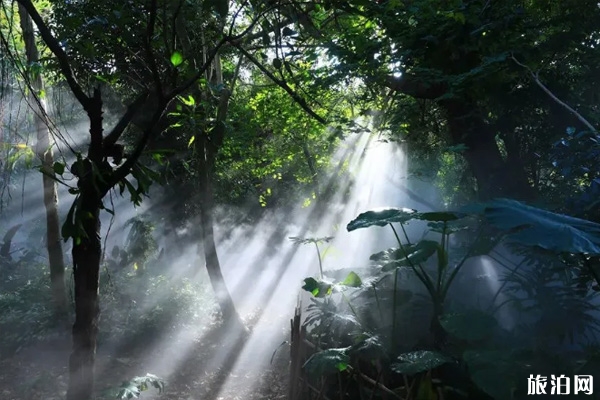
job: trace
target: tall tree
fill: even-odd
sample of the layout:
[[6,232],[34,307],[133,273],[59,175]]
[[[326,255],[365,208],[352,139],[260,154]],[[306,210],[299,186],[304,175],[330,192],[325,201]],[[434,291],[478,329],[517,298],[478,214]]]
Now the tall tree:
[[[93,398],[95,353],[100,308],[98,296],[99,288],[99,275],[102,247],[100,236],[100,213],[103,208],[103,197],[115,186],[126,188],[137,204],[147,192],[148,172],[137,162],[156,131],[162,116],[170,101],[194,85],[210,65],[219,48],[229,40],[235,40],[244,35],[245,30],[238,35],[219,33],[221,37],[209,51],[203,64],[191,74],[180,76],[177,67],[182,63],[181,54],[173,51],[173,45],[181,40],[175,31],[168,31],[175,21],[178,11],[168,10],[172,18],[168,20],[164,19],[165,13],[160,14],[158,0],[152,0],[144,12],[135,14],[135,21],[141,29],[132,39],[137,46],[142,38],[140,53],[145,54],[144,64],[146,76],[145,88],[129,106],[124,114],[108,134],[104,135],[103,110],[103,100],[100,85],[92,83],[91,94],[81,82],[73,66],[81,61],[81,54],[68,54],[30,0],[18,0],[35,23],[42,38],[56,59],[59,71],[73,94],[86,113],[89,121],[89,143],[86,155],[77,154],[77,160],[70,168],[71,172],[77,179],[77,187],[71,190],[76,196],[63,227],[63,235],[73,240],[72,256],[75,291],[75,322],[73,326],[73,347],[69,362],[70,379],[66,400],[87,400]],[[131,151],[124,155],[122,146],[117,143],[134,118],[137,118],[140,132]],[[172,35],[165,42],[172,45],[157,48],[155,38],[158,24],[162,29],[162,33]],[[131,173],[139,185],[136,189],[127,178]],[[112,60],[122,55],[113,53]],[[89,57],[96,62],[94,55]],[[132,26],[120,26],[125,29]],[[114,70],[103,65],[105,69]],[[72,4],[76,7],[82,4]]]
[[19,4],[18,9],[28,68],[27,68],[29,88],[29,104],[33,111],[33,116],[37,134],[36,153],[41,162],[43,190],[43,198],[46,216],[46,227],[47,231],[46,238],[52,292],[57,314],[65,319],[68,309],[68,303],[64,277],[65,267],[60,231],[60,223],[58,211],[58,199],[55,175],[53,169],[54,160],[53,145],[47,121],[47,113],[44,95],[44,83],[38,66],[39,58],[39,53],[36,42],[32,21],[24,7]]

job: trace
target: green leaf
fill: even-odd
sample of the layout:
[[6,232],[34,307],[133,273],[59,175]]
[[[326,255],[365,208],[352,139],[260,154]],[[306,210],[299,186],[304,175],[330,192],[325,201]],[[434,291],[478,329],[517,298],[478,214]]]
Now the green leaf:
[[69,210],[66,218],[61,228],[61,234],[63,238],[64,242],[67,242],[70,237],[75,237],[76,233],[76,228],[74,222],[74,216],[77,202],[77,198],[76,198]]
[[282,63],[281,59],[277,58],[276,57],[273,61],[273,64],[274,68],[279,69],[281,69],[283,64]]
[[484,351],[470,351],[463,353],[463,359],[468,367],[472,381],[483,391],[495,399],[509,399],[513,398],[512,393],[518,382],[525,374],[518,373],[523,372],[515,360],[511,360],[511,351],[490,350]]
[[440,317],[439,322],[445,330],[452,335],[460,339],[468,341],[479,341],[491,337],[494,333],[498,325],[497,321],[492,315],[476,310],[470,312],[446,314]]
[[366,228],[372,226],[384,226],[393,223],[404,223],[418,217],[417,211],[413,209],[403,208],[400,209],[396,208],[384,208],[386,209],[372,210],[360,214],[346,226],[349,232],[357,229]]
[[190,94],[187,99],[181,96],[179,100],[187,106],[194,106],[195,104],[195,100]]
[[54,173],[58,175],[63,175],[63,174],[65,170],[65,165],[59,162],[54,162],[53,167]]
[[484,205],[483,213],[488,222],[497,228],[508,231],[507,237],[511,240],[527,246],[537,246],[547,250],[570,253],[580,253],[600,255],[600,224],[552,212],[526,205],[515,200],[507,199],[498,199]]
[[331,294],[333,290],[333,283],[322,280],[318,280],[314,278],[311,277],[304,279],[305,284],[301,288],[311,293],[315,297],[325,297]]
[[332,349],[328,349],[314,354],[307,360],[303,367],[307,372],[316,376],[322,376],[331,374],[346,370],[350,362],[350,358],[347,353],[349,348],[336,348]]
[[432,232],[440,233],[451,234],[467,229],[471,226],[463,220],[455,220],[457,221],[441,222],[433,221],[435,222],[429,222],[427,225]]
[[428,240],[422,240],[416,244],[403,246],[403,248],[395,248],[387,250],[383,252],[377,253],[371,256],[371,260],[383,262],[382,268],[382,272],[387,272],[400,267],[405,267],[420,264],[428,260],[440,247],[437,242]]
[[293,30],[286,26],[282,30],[282,35],[285,36],[293,36],[297,34],[297,32]]
[[362,285],[362,281],[360,277],[354,272],[350,272],[348,276],[340,283],[342,285],[352,287],[359,287]]
[[407,353],[400,355],[397,359],[397,361],[391,364],[391,369],[397,373],[407,375],[412,375],[434,369],[444,364],[452,362],[453,360],[440,353],[429,351],[416,351],[414,352]]
[[171,56],[170,60],[173,66],[177,67],[183,63],[183,58],[182,54],[176,51]]
[[349,354],[361,360],[366,361],[379,360],[385,358],[387,352],[384,346],[379,337],[375,336],[371,336],[350,347]]

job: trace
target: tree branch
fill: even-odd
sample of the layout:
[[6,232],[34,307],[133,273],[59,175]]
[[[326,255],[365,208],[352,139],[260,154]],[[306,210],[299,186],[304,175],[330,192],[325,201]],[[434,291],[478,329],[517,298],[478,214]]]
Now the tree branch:
[[101,193],[102,197],[113,187],[117,184],[129,174],[137,161],[142,154],[152,134],[155,130],[155,127],[160,120],[168,103],[160,99],[154,111],[148,127],[144,131],[140,140],[137,144],[132,153],[128,156],[123,164],[115,170],[110,179],[105,185]]
[[31,18],[35,23],[40,33],[40,35],[48,47],[56,57],[58,61],[60,69],[74,95],[85,110],[87,111],[92,101],[88,95],[86,95],[82,88],[75,78],[74,73],[70,65],[67,55],[63,49],[41,17],[31,0],[17,0],[27,11]]
[[286,82],[278,79],[250,54],[237,43],[231,43],[236,48],[248,59],[258,68],[270,79],[287,92],[292,98],[304,111],[315,119],[322,124],[326,124],[327,122],[324,118],[320,116],[314,111],[310,108],[304,99],[299,96],[296,92],[292,90]]
[[[127,176],[141,155],[164,112],[169,102],[174,98],[189,89],[205,72],[210,66],[214,58],[217,54],[219,50],[227,41],[229,37],[223,37],[213,49],[200,70],[185,82],[168,93],[159,98],[149,124],[144,130],[141,138],[132,152],[127,158],[123,164],[115,170],[110,180],[105,187],[105,193],[107,192],[119,182]],[[133,118],[135,114],[135,110],[127,110],[130,114],[129,119]],[[139,98],[135,101],[141,101]],[[109,136],[113,135],[112,131]]]
[[558,104],[567,110],[571,113],[583,124],[592,132],[596,133],[597,129],[584,117],[577,111],[560,99],[555,95],[543,84],[539,78],[539,72],[535,73],[527,66],[520,62],[512,54],[511,56],[512,60],[518,65],[526,69],[529,73],[537,85],[553,100]]
[[103,143],[103,147],[105,150],[111,148],[119,139],[131,121],[134,117],[145,104],[149,97],[149,92],[144,92],[132,103],[127,107],[126,113],[122,116],[118,122],[111,131],[104,139]]

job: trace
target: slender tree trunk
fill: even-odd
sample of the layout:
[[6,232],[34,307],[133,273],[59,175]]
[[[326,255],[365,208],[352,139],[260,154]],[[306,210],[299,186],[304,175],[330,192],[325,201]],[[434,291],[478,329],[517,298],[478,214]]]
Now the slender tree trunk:
[[302,142],[302,147],[304,156],[308,166],[311,173],[311,177],[315,193],[320,198],[320,187],[317,170],[316,169],[314,159],[311,153],[305,140],[300,139]]
[[213,219],[214,197],[212,186],[211,172],[205,157],[207,150],[206,138],[198,138],[196,148],[198,160],[200,198],[201,238],[207,270],[217,301],[222,313],[224,321],[231,324],[235,327],[243,329],[243,324],[238,314],[222,274],[220,262],[217,251],[214,235],[214,223]]
[[[195,148],[199,173],[200,209],[202,240],[207,271],[218,303],[224,318],[225,323],[241,333],[245,329],[223,277],[214,237],[214,223],[213,219],[214,199],[212,180],[217,153],[223,142],[225,133],[225,123],[231,91],[224,87],[220,94],[220,100],[217,111],[216,125],[210,133],[210,141],[207,132],[198,132],[195,142]],[[221,84],[222,74],[218,55],[215,59],[217,82]],[[239,65],[236,69],[236,75],[239,70]],[[235,83],[236,76],[232,79]]]
[[35,40],[32,21],[24,7],[19,4],[18,8],[22,33],[25,44],[27,62],[30,67],[29,75],[31,87],[31,92],[29,98],[30,104],[36,115],[34,116],[37,133],[37,145],[36,152],[42,163],[42,167],[45,172],[42,176],[43,184],[43,196],[46,214],[47,235],[46,235],[50,274],[52,295],[57,315],[61,318],[67,318],[68,304],[64,276],[65,266],[60,231],[60,224],[57,205],[58,201],[56,184],[50,175],[54,175],[53,168],[54,161],[49,129],[46,122],[46,112],[45,101],[42,94],[43,90],[43,81],[40,73],[30,68],[39,61],[39,54]]

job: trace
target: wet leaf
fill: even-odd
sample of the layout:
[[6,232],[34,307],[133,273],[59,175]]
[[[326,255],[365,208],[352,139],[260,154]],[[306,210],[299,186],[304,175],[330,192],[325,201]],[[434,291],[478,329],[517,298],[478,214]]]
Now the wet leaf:
[[333,290],[333,283],[322,280],[318,280],[314,278],[311,277],[304,279],[305,284],[301,288],[311,293],[315,297],[325,297],[331,294]]
[[331,374],[346,370],[348,367],[350,359],[347,353],[348,348],[336,348],[332,349],[328,349],[317,353],[310,357],[304,365],[303,367],[307,370],[308,373],[318,376],[322,376]]
[[413,209],[403,208],[400,209],[396,208],[384,208],[386,209],[372,210],[360,214],[346,226],[349,232],[357,229],[366,228],[372,226],[384,226],[393,223],[404,223],[418,217],[417,211]]
[[444,355],[443,354],[431,351],[416,351],[414,352],[406,353],[399,356],[396,362],[392,363],[391,368],[393,371],[400,374],[411,375],[431,370],[447,363],[452,362],[452,360]]
[[428,240],[423,240],[413,245],[406,245],[401,248],[395,248],[387,250],[383,252],[377,253],[371,256],[371,260],[382,262],[382,272],[387,272],[400,267],[408,267],[414,265],[420,264],[426,261],[435,253],[439,250],[439,245],[437,242]]

